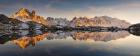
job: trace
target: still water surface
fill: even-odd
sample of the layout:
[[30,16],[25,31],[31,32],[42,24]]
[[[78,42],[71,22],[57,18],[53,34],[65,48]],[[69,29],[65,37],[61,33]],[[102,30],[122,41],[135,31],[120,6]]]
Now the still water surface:
[[67,32],[61,31],[57,31],[53,32],[47,31],[49,32],[44,32],[37,30],[39,31],[30,31],[20,30],[22,31],[8,32],[2,32],[0,36],[0,56],[140,56],[140,37],[130,34],[126,31],[110,32],[94,32],[76,31]]

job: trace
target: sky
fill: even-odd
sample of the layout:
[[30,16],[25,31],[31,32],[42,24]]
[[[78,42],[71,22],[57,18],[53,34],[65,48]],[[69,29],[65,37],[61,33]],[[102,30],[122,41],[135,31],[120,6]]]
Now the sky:
[[76,16],[78,17],[83,16],[83,17],[85,16],[91,18],[95,17],[96,16],[107,16],[120,19],[123,20],[125,20],[133,24],[138,23],[140,23],[140,0],[0,0],[0,14],[4,14],[8,16],[12,15],[14,13],[21,8],[26,8],[30,10],[36,10],[39,15],[46,17],[56,17],[60,18],[59,17],[71,19]]

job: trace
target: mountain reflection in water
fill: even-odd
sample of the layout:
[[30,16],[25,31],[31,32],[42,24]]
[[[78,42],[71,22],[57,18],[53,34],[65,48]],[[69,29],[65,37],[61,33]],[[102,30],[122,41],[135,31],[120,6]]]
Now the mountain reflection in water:
[[130,34],[126,31],[108,32],[98,32],[80,31],[39,31],[41,30],[31,31],[26,30],[10,31],[6,30],[4,31],[0,31],[0,56],[139,56],[140,54],[140,47],[137,43],[139,42],[140,38],[135,38],[135,36]]
[[97,41],[101,41],[105,42],[118,39],[122,38],[126,38],[124,37],[129,36],[129,33],[126,31],[110,32],[95,32],[81,31],[82,32],[78,31],[74,31],[68,32],[63,31],[49,32],[50,31],[46,32],[43,32],[39,30],[33,31],[24,30],[21,30],[17,31],[13,31],[9,33],[5,33],[1,34],[0,38],[0,42],[1,44],[5,44],[6,42],[11,41],[17,45],[22,48],[25,48],[30,45],[35,46],[37,42],[38,42],[45,39],[49,40],[62,39],[67,39],[67,37],[71,37],[72,39],[76,41],[77,40],[89,41],[90,40]]

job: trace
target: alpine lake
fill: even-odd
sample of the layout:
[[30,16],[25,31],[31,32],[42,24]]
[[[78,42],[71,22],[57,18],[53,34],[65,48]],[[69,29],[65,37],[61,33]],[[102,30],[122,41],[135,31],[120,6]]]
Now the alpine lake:
[[140,36],[137,34],[127,31],[114,31],[116,32],[108,31],[97,31],[93,32],[89,31],[58,31],[60,30],[54,31],[46,31],[36,30],[32,31],[26,30],[18,30],[14,31],[6,30],[1,30],[0,37],[0,56],[140,56],[140,44],[139,46],[140,40]]

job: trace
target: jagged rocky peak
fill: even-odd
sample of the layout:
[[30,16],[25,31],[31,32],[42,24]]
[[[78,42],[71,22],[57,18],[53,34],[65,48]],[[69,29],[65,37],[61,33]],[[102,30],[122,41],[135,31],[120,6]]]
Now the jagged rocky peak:
[[25,8],[21,8],[20,10],[19,8],[19,11],[13,14],[12,17],[13,18],[17,19],[24,22],[31,21],[32,21],[43,24],[43,25],[47,25],[47,23],[45,19],[44,18],[44,17],[37,15],[35,10],[29,11],[29,10]]
[[20,8],[18,12],[17,12],[13,15],[11,16],[14,18],[20,17],[21,18],[27,18],[30,19],[28,18],[32,19],[35,15],[36,17],[36,13],[35,10],[32,10],[31,13],[28,9],[24,8]]
[[11,16],[14,18],[19,17],[24,18],[28,18],[32,15],[31,14],[28,9],[22,8],[20,9],[18,9],[20,10],[13,15]]

